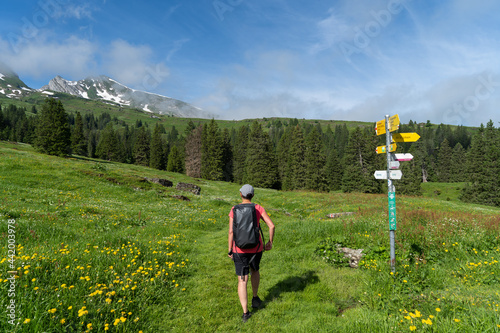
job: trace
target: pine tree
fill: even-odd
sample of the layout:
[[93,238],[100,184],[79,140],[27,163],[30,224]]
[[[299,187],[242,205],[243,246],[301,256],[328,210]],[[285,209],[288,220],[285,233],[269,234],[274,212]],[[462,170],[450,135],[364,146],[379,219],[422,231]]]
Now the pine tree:
[[201,167],[202,145],[202,136],[203,126],[199,125],[198,127],[191,131],[188,135],[186,139],[185,150],[185,163],[186,175],[190,177],[199,178],[201,177]]
[[212,119],[210,123],[204,125],[202,135],[202,157],[201,174],[202,178],[209,180],[223,180],[223,149],[221,135],[219,128],[214,119]]
[[138,131],[136,140],[134,146],[134,156],[135,164],[146,166],[149,166],[150,154],[150,135],[142,125]]
[[96,130],[90,130],[88,131],[87,140],[87,156],[91,158],[97,157],[96,156],[96,150],[98,139],[98,135]]
[[85,156],[87,155],[87,143],[85,139],[83,128],[83,121],[80,112],[76,112],[76,116],[75,123],[71,136],[72,149],[74,154]]
[[166,165],[165,160],[165,155],[164,151],[165,147],[165,143],[163,139],[161,134],[161,130],[160,125],[156,124],[151,141],[150,146],[150,157],[149,166],[156,169],[161,170],[165,170]]
[[349,141],[350,134],[346,124],[345,123],[342,125],[337,125],[335,128],[334,136],[335,148],[338,152],[338,156],[341,161],[344,157],[344,153]]
[[451,178],[452,160],[452,150],[449,144],[448,139],[445,138],[442,142],[440,146],[437,158],[437,163],[438,167],[436,171],[437,177],[437,182],[450,182]]
[[190,135],[192,131],[196,129],[196,127],[193,121],[191,120],[189,120],[187,127],[185,130],[185,135],[186,137]]
[[183,171],[183,167],[182,156],[177,146],[175,144],[171,149],[168,158],[167,171],[172,172],[182,173]]
[[379,138],[374,131],[370,128],[365,128],[363,132],[363,138],[364,142],[362,151],[363,159],[363,169],[365,181],[365,193],[382,193],[382,185],[383,183],[376,179],[375,180],[374,174],[376,170],[378,170],[384,166],[387,166],[387,160],[385,155],[380,154],[380,155],[376,153],[376,149],[378,142]]
[[224,129],[222,136],[222,153],[223,175],[223,180],[230,183],[233,179],[233,153],[231,143],[230,133],[229,133],[228,129]]
[[324,171],[325,176],[327,184],[327,190],[332,191],[336,191],[341,189],[343,170],[342,166],[339,160],[337,151],[331,150],[328,155]]
[[278,185],[277,165],[271,139],[268,134],[263,131],[261,125],[256,121],[254,121],[251,127],[248,141],[247,152],[247,157],[245,162],[246,168],[244,181],[242,182],[251,184],[256,187],[271,188],[276,188]]
[[478,203],[485,203],[483,198],[484,194],[488,192],[490,186],[486,183],[489,181],[487,174],[484,172],[488,163],[486,160],[486,153],[487,149],[485,139],[485,129],[483,123],[476,134],[472,138],[471,146],[467,154],[467,168],[469,177],[468,182],[461,192],[460,199],[467,202]]
[[70,126],[68,120],[68,116],[61,102],[51,98],[46,100],[42,107],[41,113],[36,131],[36,137],[34,141],[34,146],[39,151],[51,155],[55,155],[63,157],[71,153],[71,137]]
[[245,174],[245,169],[246,167],[245,162],[247,154],[247,150],[249,130],[248,126],[242,125],[238,130],[234,146],[233,157],[233,173],[234,181],[239,184],[242,184]]
[[349,137],[349,141],[344,154],[344,171],[342,179],[342,191],[347,192],[381,193],[381,183],[376,180],[373,175],[377,167],[377,159],[375,151],[376,146],[375,141],[376,137],[364,133],[358,126]]
[[285,177],[287,180],[287,184],[291,184],[287,190],[306,189],[307,170],[307,166],[305,158],[305,154],[306,150],[305,142],[302,131],[299,125],[296,125],[293,130],[288,155],[289,156],[288,163],[285,173]]
[[323,142],[321,136],[321,132],[319,132],[317,127],[313,127],[306,139],[305,161],[306,165],[306,180],[305,184],[307,189],[318,191],[324,191],[327,187],[325,174],[323,174],[326,161],[323,152]]
[[288,178],[288,174],[289,158],[289,153],[292,135],[293,127],[287,127],[284,132],[279,141],[277,147],[277,157],[278,173],[280,184],[280,189],[287,190],[292,188],[291,179]]
[[468,178],[468,171],[464,168],[464,164],[466,161],[466,152],[461,143],[457,141],[457,143],[453,149],[452,154],[451,162],[451,166],[450,173],[451,171],[450,182],[465,182]]
[[96,147],[95,153],[97,157],[101,159],[113,161],[121,161],[119,142],[117,135],[113,127],[112,123],[109,123],[103,131],[101,131],[100,137]]

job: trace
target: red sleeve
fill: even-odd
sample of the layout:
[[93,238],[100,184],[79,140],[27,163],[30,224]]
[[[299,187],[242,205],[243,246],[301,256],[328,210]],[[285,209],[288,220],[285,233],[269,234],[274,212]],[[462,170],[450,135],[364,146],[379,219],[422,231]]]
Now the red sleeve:
[[228,214],[230,218],[233,218],[233,211],[234,205],[231,209],[229,214]]
[[262,216],[265,213],[265,209],[261,206],[257,204],[255,206],[257,214],[257,218],[259,221],[259,223]]

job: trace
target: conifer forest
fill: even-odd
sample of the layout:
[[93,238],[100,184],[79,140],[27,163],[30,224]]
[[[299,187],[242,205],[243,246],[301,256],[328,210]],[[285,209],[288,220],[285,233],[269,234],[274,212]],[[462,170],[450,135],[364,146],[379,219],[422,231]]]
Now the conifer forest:
[[[346,123],[327,125],[293,119],[269,119],[265,122],[240,122],[230,129],[222,129],[214,119],[203,124],[191,119],[187,128],[180,133],[174,126],[168,132],[161,122],[153,126],[137,121],[132,125],[105,113],[98,115],[66,112],[61,101],[48,98],[40,108],[33,106],[31,110],[13,105],[2,105],[0,109],[0,140],[29,143],[39,152],[64,157],[74,155],[145,166],[166,171],[184,173],[188,176],[210,180],[252,184],[257,187],[280,189],[287,191],[298,190],[384,193],[387,184],[374,178],[374,171],[386,169],[386,154],[377,154],[375,148],[384,143],[384,138],[376,135],[373,126],[347,127]],[[399,132],[416,132],[421,136],[417,142],[398,144],[398,152],[411,154],[415,157],[409,162],[402,163],[403,178],[397,182],[398,194],[421,195],[421,182],[464,183],[460,199],[467,202],[496,206],[500,206],[500,131],[491,120],[478,128],[416,122],[410,121],[400,125]]]

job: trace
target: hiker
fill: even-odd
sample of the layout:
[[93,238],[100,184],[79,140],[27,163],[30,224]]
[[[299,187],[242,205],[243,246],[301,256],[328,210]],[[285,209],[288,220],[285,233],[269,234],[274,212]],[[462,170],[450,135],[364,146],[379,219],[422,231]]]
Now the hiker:
[[[251,283],[253,295],[252,302],[252,308],[258,308],[262,302],[258,295],[258,291],[260,280],[259,265],[262,257],[262,253],[264,249],[268,251],[272,249],[275,226],[263,207],[257,204],[253,204],[251,201],[254,195],[254,189],[251,185],[247,184],[241,187],[240,192],[242,203],[231,208],[229,215],[228,256],[234,261],[236,273],[238,277],[238,293],[240,302],[243,309],[243,322],[246,322],[251,315],[251,313],[248,309],[247,284],[249,271],[251,272]],[[263,237],[257,236],[258,240],[258,244],[251,248],[241,248],[236,245],[233,230],[233,220],[235,207],[240,211],[239,208],[248,209],[256,213],[250,218],[256,220],[254,223],[258,226],[261,219],[265,222],[269,229],[269,241],[263,247]]]

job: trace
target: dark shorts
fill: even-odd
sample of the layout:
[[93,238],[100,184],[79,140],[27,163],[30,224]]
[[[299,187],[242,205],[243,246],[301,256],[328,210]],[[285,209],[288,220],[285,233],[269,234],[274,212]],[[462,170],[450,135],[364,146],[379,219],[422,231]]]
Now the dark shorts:
[[235,264],[235,269],[236,275],[240,276],[244,276],[248,275],[250,271],[250,267],[255,271],[259,271],[261,258],[262,258],[262,251],[257,253],[233,253],[233,260]]

